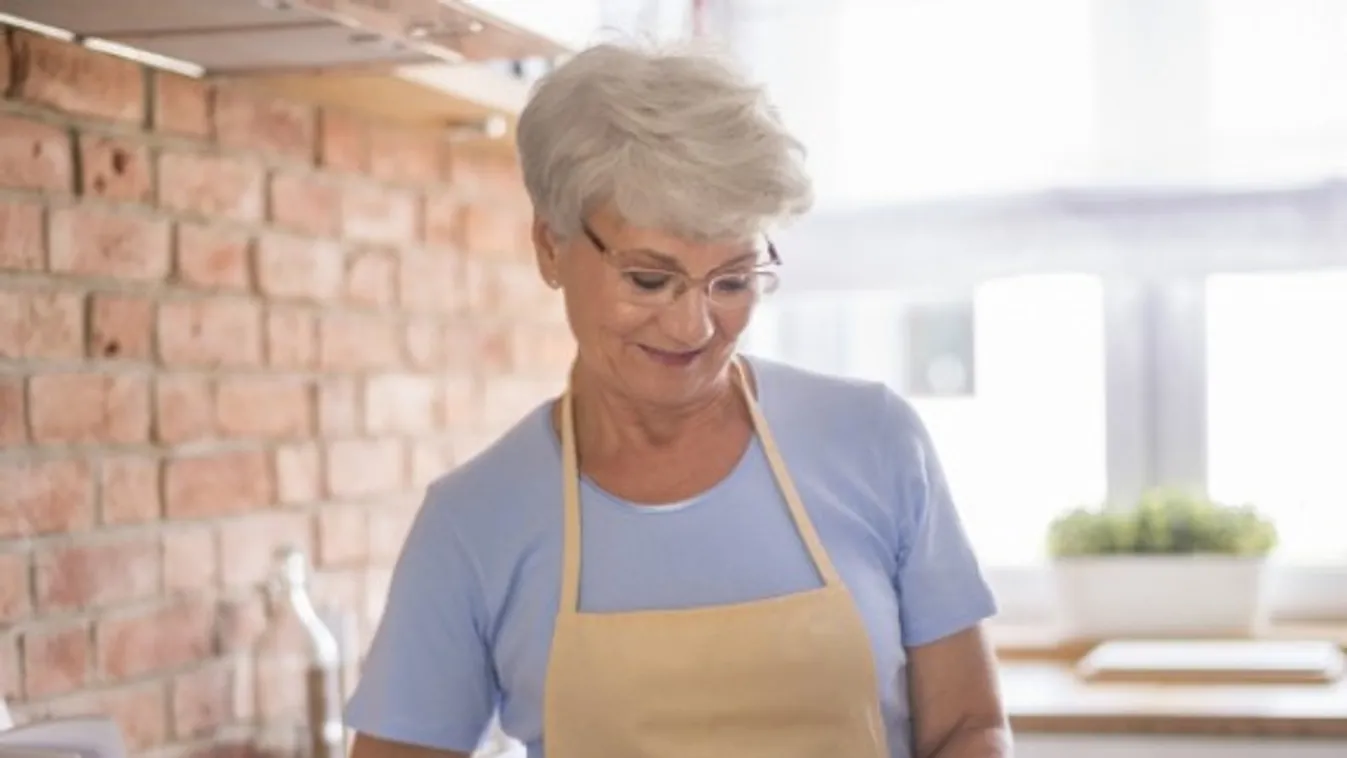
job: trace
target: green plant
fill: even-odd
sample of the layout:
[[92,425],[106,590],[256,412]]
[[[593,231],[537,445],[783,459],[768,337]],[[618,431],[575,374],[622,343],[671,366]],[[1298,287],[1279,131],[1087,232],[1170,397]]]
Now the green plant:
[[1048,551],[1053,558],[1126,554],[1217,554],[1241,556],[1265,556],[1276,546],[1278,536],[1274,524],[1251,506],[1219,504],[1209,499],[1174,490],[1158,489],[1147,492],[1131,507],[1106,506],[1072,509],[1051,522],[1048,533]]

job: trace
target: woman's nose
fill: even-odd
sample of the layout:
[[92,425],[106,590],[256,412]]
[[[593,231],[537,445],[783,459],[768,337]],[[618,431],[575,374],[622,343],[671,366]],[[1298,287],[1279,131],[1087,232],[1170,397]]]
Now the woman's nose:
[[685,291],[665,309],[661,319],[661,324],[665,333],[682,347],[695,348],[704,345],[714,333],[715,327],[707,295],[701,288],[691,287]]

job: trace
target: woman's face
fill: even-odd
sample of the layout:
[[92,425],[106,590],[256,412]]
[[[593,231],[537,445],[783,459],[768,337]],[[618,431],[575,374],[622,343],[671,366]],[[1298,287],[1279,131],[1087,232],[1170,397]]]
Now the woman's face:
[[671,407],[693,403],[714,391],[734,352],[738,338],[747,325],[757,298],[752,289],[760,251],[751,243],[690,243],[658,231],[627,226],[609,207],[589,217],[585,231],[557,250],[543,225],[534,226],[542,275],[563,286],[569,323],[576,338],[582,370],[634,402]]

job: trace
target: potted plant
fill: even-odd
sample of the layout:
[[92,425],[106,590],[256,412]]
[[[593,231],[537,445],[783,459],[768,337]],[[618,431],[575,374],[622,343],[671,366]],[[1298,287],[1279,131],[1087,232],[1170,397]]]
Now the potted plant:
[[1064,633],[1074,639],[1140,637],[1249,636],[1264,620],[1263,590],[1267,557],[1278,541],[1274,524],[1251,506],[1228,505],[1176,490],[1157,489],[1144,493],[1136,505],[1078,508],[1058,516],[1049,527],[1048,543]]

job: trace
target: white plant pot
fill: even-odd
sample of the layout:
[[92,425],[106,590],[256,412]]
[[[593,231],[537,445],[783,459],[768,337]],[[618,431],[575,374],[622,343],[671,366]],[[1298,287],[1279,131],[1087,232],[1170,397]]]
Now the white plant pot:
[[1052,565],[1063,634],[1072,639],[1106,639],[1124,637],[1247,636],[1258,630],[1265,620],[1264,591],[1265,562],[1264,558],[1211,555],[1123,555],[1056,559]]

